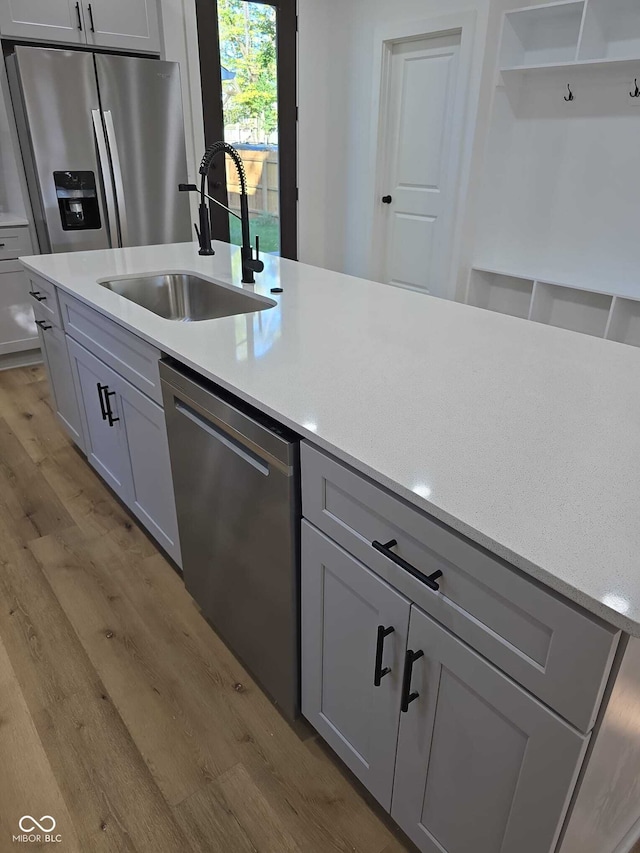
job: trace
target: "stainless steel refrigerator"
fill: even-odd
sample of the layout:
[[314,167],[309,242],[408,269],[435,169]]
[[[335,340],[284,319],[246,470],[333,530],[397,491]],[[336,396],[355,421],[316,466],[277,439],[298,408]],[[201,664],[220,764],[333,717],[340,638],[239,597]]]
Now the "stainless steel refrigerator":
[[178,183],[188,181],[179,70],[178,64],[159,60],[76,51],[19,46],[7,60],[8,77],[41,252],[60,252],[181,242],[192,240],[188,197],[178,192]]

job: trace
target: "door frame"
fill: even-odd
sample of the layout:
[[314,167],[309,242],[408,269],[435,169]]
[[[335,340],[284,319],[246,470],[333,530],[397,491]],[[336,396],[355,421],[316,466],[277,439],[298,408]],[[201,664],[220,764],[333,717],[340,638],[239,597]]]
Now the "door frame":
[[[298,258],[298,227],[297,132],[298,118],[297,95],[297,43],[298,21],[296,0],[247,0],[275,7],[278,34],[277,55],[279,162],[280,256],[294,260]],[[219,50],[212,49],[212,45],[219,46],[219,34],[217,0],[195,0],[204,127],[205,145],[224,139],[224,122],[221,108],[222,98],[221,66]],[[224,204],[228,204],[225,169],[222,160],[218,159],[213,163],[209,178],[208,192]],[[214,238],[229,241],[229,215],[216,205],[211,205],[211,215]],[[288,42],[280,37],[283,31],[290,37]]]
[[437,16],[401,24],[388,24],[377,28],[375,38],[373,81],[379,81],[375,93],[372,114],[371,137],[374,147],[375,178],[372,195],[372,246],[369,278],[381,282],[386,258],[386,211],[379,201],[387,191],[384,170],[388,160],[390,141],[389,123],[393,50],[396,44],[460,34],[459,62],[452,128],[452,146],[457,163],[452,164],[456,169],[457,177],[453,188],[454,204],[452,212],[452,227],[443,269],[447,272],[449,284],[446,290],[447,298],[454,298],[455,292],[454,261],[458,253],[461,238],[464,191],[468,184],[474,127],[473,116],[468,113],[470,85],[477,15],[474,10],[443,16]]

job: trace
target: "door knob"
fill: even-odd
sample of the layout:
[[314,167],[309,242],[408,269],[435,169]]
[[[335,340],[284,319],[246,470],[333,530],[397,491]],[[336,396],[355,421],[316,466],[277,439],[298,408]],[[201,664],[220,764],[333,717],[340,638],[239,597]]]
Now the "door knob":
[[393,200],[391,195],[386,195],[382,197],[382,203],[387,204],[391,204]]

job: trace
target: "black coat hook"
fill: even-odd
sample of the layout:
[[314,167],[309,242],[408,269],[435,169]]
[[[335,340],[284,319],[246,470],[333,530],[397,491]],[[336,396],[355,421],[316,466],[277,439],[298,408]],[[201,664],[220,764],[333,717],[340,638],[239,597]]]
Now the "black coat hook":
[[565,101],[570,102],[574,100],[574,96],[571,90],[570,85],[569,83],[567,86],[569,94],[568,97],[566,95],[564,98]]
[[635,87],[635,92],[630,92],[630,97],[635,98],[639,98],[640,96],[640,89],[638,86],[637,77],[634,81]]

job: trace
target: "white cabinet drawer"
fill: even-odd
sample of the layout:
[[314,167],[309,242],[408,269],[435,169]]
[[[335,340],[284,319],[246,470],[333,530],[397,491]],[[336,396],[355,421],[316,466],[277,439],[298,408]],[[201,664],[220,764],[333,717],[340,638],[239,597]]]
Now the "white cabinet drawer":
[[162,397],[159,373],[159,361],[161,354],[159,350],[118,324],[61,290],[58,293],[62,317],[62,322],[65,332],[101,359],[145,394],[162,406]]
[[56,288],[52,283],[41,277],[27,271],[25,274],[28,280],[28,290],[30,301],[33,306],[38,308],[38,317],[41,319],[47,319],[51,322],[60,327],[62,326],[57,294]]
[[[305,442],[301,446],[303,516],[501,669],[583,731],[592,728],[619,638],[620,632],[536,582],[334,459]],[[374,541],[385,544],[395,539],[397,543],[390,549],[425,576],[441,571],[436,592],[371,545]]]
[[0,228],[0,260],[14,260],[21,256],[32,254],[32,247],[28,227],[24,227]]

